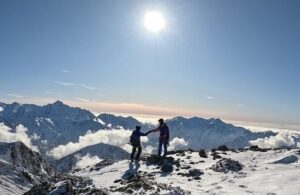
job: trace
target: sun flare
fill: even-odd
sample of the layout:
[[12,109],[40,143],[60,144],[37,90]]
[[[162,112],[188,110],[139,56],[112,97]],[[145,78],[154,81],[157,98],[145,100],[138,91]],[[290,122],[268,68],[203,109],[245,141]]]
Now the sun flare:
[[161,12],[155,11],[149,11],[145,14],[144,21],[144,25],[147,30],[151,32],[157,33],[161,31],[165,28],[165,19]]

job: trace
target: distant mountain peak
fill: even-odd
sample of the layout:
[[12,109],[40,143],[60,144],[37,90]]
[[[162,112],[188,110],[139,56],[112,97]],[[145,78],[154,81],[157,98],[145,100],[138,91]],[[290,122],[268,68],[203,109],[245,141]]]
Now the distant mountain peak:
[[58,100],[56,101],[51,105],[57,105],[64,106],[68,106],[62,102],[63,101]]
[[221,119],[217,118],[213,118],[209,119],[210,123],[213,124],[220,123],[224,123]]

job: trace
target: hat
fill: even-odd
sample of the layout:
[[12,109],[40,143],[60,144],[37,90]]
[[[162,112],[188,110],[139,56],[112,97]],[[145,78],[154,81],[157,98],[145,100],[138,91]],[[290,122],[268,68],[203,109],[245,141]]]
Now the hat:
[[140,130],[141,128],[141,126],[137,125],[136,128],[136,130]]
[[164,118],[163,120],[162,118],[157,121],[160,123],[164,123]]

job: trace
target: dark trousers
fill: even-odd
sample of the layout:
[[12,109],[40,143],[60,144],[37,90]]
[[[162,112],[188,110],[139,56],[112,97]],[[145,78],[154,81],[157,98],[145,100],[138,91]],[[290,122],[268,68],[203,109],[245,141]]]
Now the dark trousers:
[[133,146],[131,156],[131,160],[135,159],[134,158],[134,155],[136,151],[137,148],[138,150],[136,157],[136,160],[139,160],[142,150],[142,147],[140,146]]
[[167,147],[168,145],[166,141],[160,139],[159,141],[158,156],[161,156],[162,148],[163,146],[164,148],[164,152],[163,156],[166,156],[167,154]]

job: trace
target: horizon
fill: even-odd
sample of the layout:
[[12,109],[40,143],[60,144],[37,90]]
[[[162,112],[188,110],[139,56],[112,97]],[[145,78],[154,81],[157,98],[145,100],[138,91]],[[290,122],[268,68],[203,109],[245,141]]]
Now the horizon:
[[[164,118],[165,120],[172,119],[178,117],[183,117],[189,119],[195,117],[206,119],[206,120],[211,119],[220,119],[224,122],[228,124],[233,124],[231,125],[242,127],[251,131],[271,131],[278,132],[284,130],[296,131],[300,131],[300,126],[297,125],[289,126],[284,125],[280,124],[264,123],[260,123],[248,121],[240,121],[230,120],[224,119],[220,117],[209,117],[198,115],[189,116],[181,115],[172,115],[174,116],[168,115],[170,116],[164,115],[155,115],[131,113],[121,113],[110,111],[100,111],[96,112],[87,108],[79,106],[81,105],[69,104],[61,100],[56,100],[51,102],[39,104],[35,104],[33,105],[44,106],[49,104],[53,104],[59,101],[66,105],[70,107],[77,108],[85,109],[91,113],[96,117],[97,117],[101,114],[112,114],[116,116],[128,117],[132,117],[143,123],[150,123],[154,125],[156,125],[159,118]],[[34,103],[23,102],[25,103],[19,102],[14,102],[16,101],[12,102],[0,102],[1,103],[9,104],[18,103],[22,105],[23,104],[32,104]]]
[[[41,105],[53,102],[59,99],[69,105],[87,109],[92,112],[116,113],[153,120],[157,117],[170,117],[181,116],[185,117],[220,118],[225,121],[232,121],[236,124],[252,127],[296,130],[300,131],[300,90],[297,85],[300,81],[300,60],[299,56],[300,46],[300,24],[298,20],[300,16],[300,1],[257,1],[178,1],[106,1],[58,0],[41,2],[37,0],[20,1],[16,2],[5,0],[0,2],[0,51],[3,55],[0,59],[0,67],[3,72],[0,78],[0,102],[15,102]],[[152,22],[151,13],[157,21]]]

